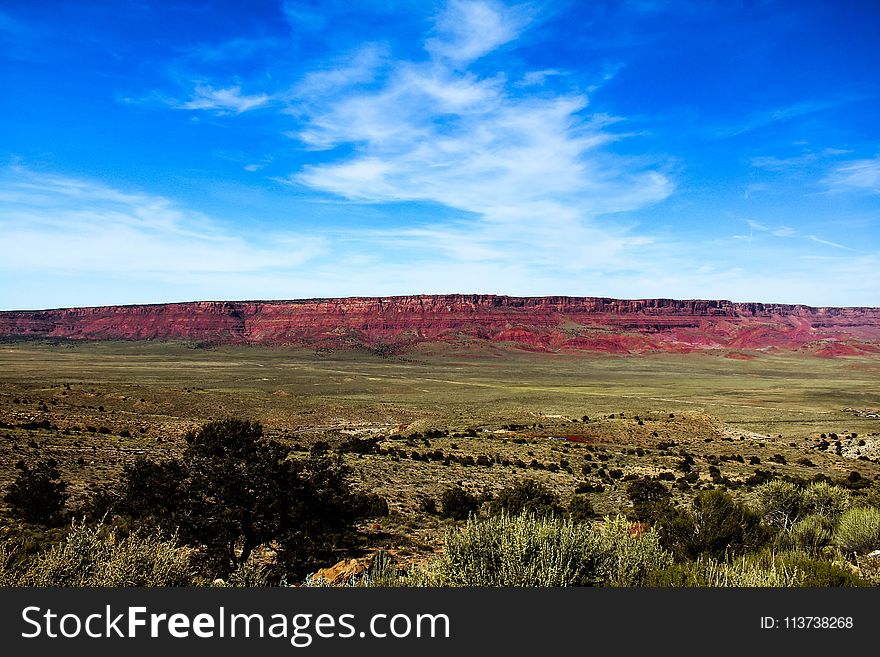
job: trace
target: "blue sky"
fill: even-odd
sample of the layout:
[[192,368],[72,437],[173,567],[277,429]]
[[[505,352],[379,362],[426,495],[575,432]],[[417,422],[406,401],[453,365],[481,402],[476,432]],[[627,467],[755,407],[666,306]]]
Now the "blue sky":
[[570,2],[422,1],[88,2],[3,1],[0,8],[0,309],[13,309],[214,299],[272,299],[429,293],[705,298],[825,305],[880,305],[880,38],[880,5],[874,2],[672,1]]

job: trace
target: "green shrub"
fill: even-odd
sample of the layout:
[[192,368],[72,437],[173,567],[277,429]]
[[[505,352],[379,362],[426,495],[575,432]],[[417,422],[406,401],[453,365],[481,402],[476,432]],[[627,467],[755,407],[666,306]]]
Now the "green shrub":
[[764,519],[768,524],[788,530],[796,523],[803,513],[804,509],[803,490],[791,482],[780,479],[774,479],[758,486],[755,491],[761,510]]
[[515,516],[524,513],[531,513],[537,515],[560,516],[563,510],[558,496],[551,491],[542,483],[530,479],[520,481],[513,485],[501,490],[489,505],[489,513],[498,514],[504,513],[511,516]]
[[865,554],[880,548],[880,509],[873,507],[855,507],[849,509],[842,514],[835,528],[833,535],[833,542],[846,554]]
[[37,555],[24,564],[18,578],[18,585],[34,587],[139,587],[190,586],[194,584],[194,575],[188,550],[177,545],[175,538],[164,540],[157,534],[133,534],[121,539],[111,530],[102,524],[88,526],[84,522],[72,526],[70,531],[61,543]]
[[690,509],[678,510],[660,519],[657,525],[664,546],[675,554],[678,560],[694,560],[701,556],[708,556],[720,559],[760,548],[770,539],[770,533],[760,522],[760,515],[742,503],[736,501],[725,491],[711,490],[700,493],[694,498]]
[[620,515],[613,518],[607,518],[599,533],[599,540],[602,556],[599,566],[599,582],[606,586],[625,587],[646,586],[651,573],[668,568],[673,562],[672,555],[661,546],[659,534],[653,530],[638,534],[631,531],[631,524],[625,517]]
[[671,498],[671,491],[660,481],[644,478],[629,483],[626,488],[626,494],[633,506],[633,514],[637,520],[653,522],[668,511]]
[[833,522],[837,520],[850,505],[851,497],[849,491],[824,481],[815,481],[807,486],[803,493],[804,508],[807,513],[820,516],[829,519]]
[[790,553],[781,555],[780,560],[786,567],[799,573],[797,586],[818,588],[839,587],[855,587],[868,586],[869,582],[857,575],[842,563],[833,563],[823,559],[818,559],[805,554]]
[[473,494],[459,486],[453,486],[446,489],[441,495],[441,516],[458,520],[465,520],[480,507],[480,500]]
[[702,557],[696,561],[676,564],[664,569],[653,571],[647,579],[647,586],[663,587],[791,587],[800,585],[802,574],[795,569],[780,563],[769,566],[755,562],[747,557],[742,557],[729,561],[720,561],[710,557]]
[[28,522],[52,526],[62,520],[64,506],[67,499],[66,484],[61,477],[57,461],[51,459],[41,460],[32,466],[20,460],[16,465],[19,474],[9,488],[4,498],[12,514]]
[[667,567],[671,562],[671,555],[660,546],[658,537],[651,531],[638,537],[630,533],[630,523],[623,517],[607,519],[603,528],[596,532],[587,525],[551,517],[526,514],[511,516],[503,513],[486,519],[471,518],[462,530],[448,532],[443,553],[427,570],[415,579],[423,585],[435,586],[515,587],[608,586],[637,586],[645,581],[649,572]]
[[574,522],[589,522],[594,518],[595,512],[591,501],[587,496],[581,495],[574,495],[569,503],[567,513],[567,517]]
[[788,542],[792,548],[813,555],[820,553],[822,549],[831,544],[833,525],[828,518],[815,514],[803,518],[793,525],[788,536]]
[[582,586],[596,583],[600,556],[594,532],[585,525],[525,514],[514,516],[502,513],[486,519],[470,518],[463,530],[447,532],[443,554],[431,565],[427,582],[434,586],[462,586],[493,587]]
[[239,588],[261,588],[269,586],[269,570],[266,565],[259,563],[252,557],[246,561],[238,565],[225,582],[225,586]]

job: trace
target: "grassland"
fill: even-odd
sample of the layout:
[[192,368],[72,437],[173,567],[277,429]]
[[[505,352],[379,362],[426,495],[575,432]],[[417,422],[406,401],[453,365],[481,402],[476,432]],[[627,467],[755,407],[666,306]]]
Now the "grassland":
[[[393,515],[372,527],[373,541],[416,560],[433,549],[445,523],[428,511],[445,487],[454,484],[487,494],[524,477],[539,479],[566,497],[583,482],[605,486],[591,498],[598,513],[627,510],[623,476],[677,472],[683,451],[695,456],[699,479],[691,487],[712,487],[711,465],[733,482],[743,482],[760,467],[808,479],[819,473],[840,479],[855,469],[871,480],[880,474],[880,420],[873,416],[880,408],[880,360],[858,358],[818,359],[794,355],[757,354],[753,359],[732,359],[721,353],[627,357],[577,354],[538,354],[512,350],[451,353],[432,348],[384,359],[371,352],[321,353],[306,350],[236,347],[203,349],[176,343],[8,342],[0,345],[0,478],[3,489],[15,476],[14,463],[43,455],[56,457],[71,488],[73,505],[83,501],[90,490],[115,480],[123,463],[139,454],[158,456],[179,450],[185,431],[211,419],[235,417],[261,421],[269,434],[306,449],[323,440],[332,448],[351,436],[383,436],[379,452],[348,456],[360,487],[387,497]],[[839,440],[820,450],[822,435],[836,434]]]

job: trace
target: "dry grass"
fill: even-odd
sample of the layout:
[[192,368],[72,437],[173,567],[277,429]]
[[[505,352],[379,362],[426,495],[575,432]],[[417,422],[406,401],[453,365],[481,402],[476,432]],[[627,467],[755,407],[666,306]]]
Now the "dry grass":
[[[380,453],[347,456],[363,489],[386,496],[393,516],[364,526],[372,547],[385,547],[403,559],[420,560],[439,544],[448,523],[423,511],[426,499],[438,500],[445,487],[460,484],[478,494],[492,493],[522,477],[540,480],[567,499],[581,482],[599,483],[598,468],[641,476],[669,472],[680,478],[681,450],[693,455],[701,486],[711,485],[710,464],[731,481],[742,481],[759,467],[809,479],[820,472],[839,479],[855,469],[870,480],[880,474],[878,462],[859,460],[880,438],[880,420],[869,415],[880,406],[878,359],[821,359],[763,354],[752,360],[729,359],[720,354],[664,355],[633,357],[537,354],[498,350],[477,354],[444,354],[430,349],[401,358],[383,359],[367,352],[319,354],[304,350],[228,347],[209,350],[167,343],[62,343],[21,342],[0,344],[0,420],[11,428],[0,429],[0,488],[13,481],[15,461],[51,455],[59,461],[75,505],[94,487],[115,482],[123,463],[139,454],[161,456],[179,449],[185,431],[211,419],[231,416],[262,421],[269,435],[306,448],[322,439],[334,447],[350,436],[384,436]],[[616,478],[590,497],[599,515],[626,511],[625,481]],[[491,461],[491,466],[411,459],[440,449],[445,457]],[[840,437],[842,454],[815,449],[821,433]],[[48,422],[56,428],[22,428],[33,422]],[[447,434],[426,439],[417,436],[434,429]],[[735,494],[749,498],[752,490],[740,487]],[[582,443],[553,439],[575,435]],[[676,491],[679,501],[693,492]],[[786,463],[770,461],[780,454]]]

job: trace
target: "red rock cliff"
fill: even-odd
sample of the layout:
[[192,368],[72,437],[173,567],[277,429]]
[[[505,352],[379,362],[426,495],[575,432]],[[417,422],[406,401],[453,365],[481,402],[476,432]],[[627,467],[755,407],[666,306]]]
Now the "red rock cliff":
[[807,349],[824,356],[880,352],[880,308],[816,308],[807,306],[733,302],[716,300],[683,300],[661,299],[627,300],[587,297],[513,297],[494,295],[429,295],[413,296],[272,301],[204,302],[0,312],[0,337],[47,337],[94,340],[189,340],[213,342],[328,347],[394,345],[401,348],[420,342],[490,341],[543,350],[587,350],[616,352],[677,351],[716,348],[739,349]]

